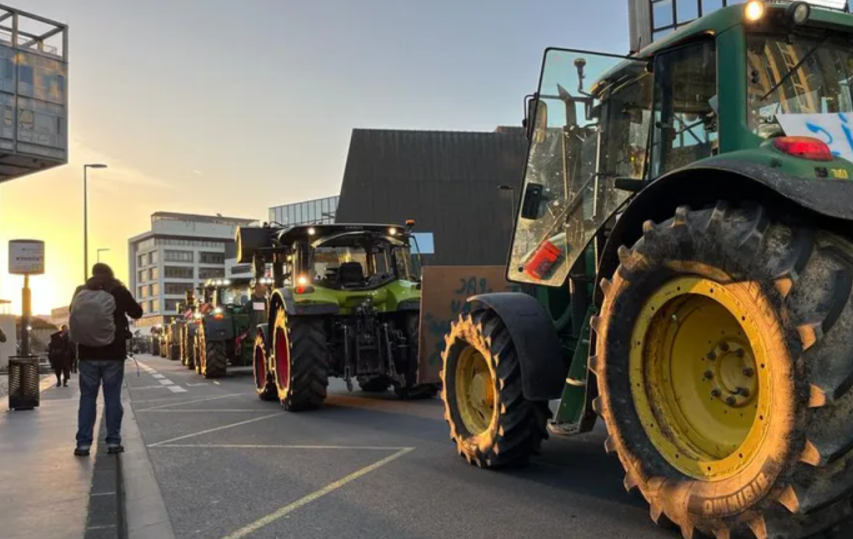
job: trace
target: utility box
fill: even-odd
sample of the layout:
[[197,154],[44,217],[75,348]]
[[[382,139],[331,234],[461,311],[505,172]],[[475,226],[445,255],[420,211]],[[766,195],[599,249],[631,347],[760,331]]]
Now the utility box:
[[67,25],[0,4],[0,183],[68,163],[68,140],[67,115],[68,89]]

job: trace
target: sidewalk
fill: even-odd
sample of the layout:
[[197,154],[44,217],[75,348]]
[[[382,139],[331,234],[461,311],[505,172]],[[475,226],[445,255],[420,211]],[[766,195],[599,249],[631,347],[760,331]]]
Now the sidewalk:
[[35,537],[50,539],[79,539],[85,536],[87,511],[94,467],[94,455],[88,459],[73,457],[77,420],[77,404],[79,396],[75,377],[66,388],[49,387],[56,381],[52,375],[42,379],[41,405],[34,410],[8,411],[8,400],[4,397],[0,406],[0,520],[3,524],[3,537],[7,539],[21,539]]

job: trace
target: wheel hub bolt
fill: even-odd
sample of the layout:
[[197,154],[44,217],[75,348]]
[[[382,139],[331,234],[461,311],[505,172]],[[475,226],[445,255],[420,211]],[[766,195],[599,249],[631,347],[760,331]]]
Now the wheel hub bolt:
[[713,389],[711,393],[713,397],[720,397],[721,395],[721,390],[716,388],[714,389]]
[[750,394],[749,390],[746,388],[738,388],[738,394],[744,397],[748,397]]
[[742,358],[745,356],[745,352],[743,349],[739,349],[734,352],[737,358]]
[[743,374],[747,377],[752,377],[754,374],[754,369],[750,367],[743,369]]
[[716,355],[714,351],[710,351],[707,355],[707,359],[712,360],[716,359]]
[[737,402],[736,401],[735,397],[731,396],[730,396],[726,398],[726,403],[729,405],[733,405]]
[[704,373],[705,378],[709,379],[713,379],[714,375],[712,371],[710,370],[709,370]]
[[728,343],[724,342],[722,342],[719,346],[720,349],[724,352],[725,352],[729,351],[729,347]]

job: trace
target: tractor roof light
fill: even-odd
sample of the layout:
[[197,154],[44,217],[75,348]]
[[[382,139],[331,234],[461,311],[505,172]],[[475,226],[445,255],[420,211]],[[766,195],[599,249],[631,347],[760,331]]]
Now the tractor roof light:
[[811,13],[811,6],[806,2],[802,1],[798,1],[787,6],[786,11],[786,15],[791,22],[795,25],[803,25],[810,19]]
[[744,12],[745,18],[750,22],[756,22],[760,20],[764,17],[766,10],[766,6],[762,0],[751,0],[745,5]]
[[314,227],[310,227],[307,229],[307,233],[309,236],[313,236],[316,232],[315,228]]
[[822,141],[818,139],[810,137],[779,137],[773,140],[773,144],[776,149],[788,155],[803,159],[815,161],[833,161],[834,157],[828,145]]
[[397,235],[397,228],[395,227],[390,227],[388,230],[389,235],[392,236],[393,236]]

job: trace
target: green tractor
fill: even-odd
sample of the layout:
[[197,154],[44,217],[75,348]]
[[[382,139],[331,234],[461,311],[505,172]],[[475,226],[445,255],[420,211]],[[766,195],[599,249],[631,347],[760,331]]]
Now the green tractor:
[[181,320],[179,328],[180,354],[180,360],[183,365],[192,370],[196,368],[196,361],[197,349],[195,344],[198,325],[201,323],[201,317],[198,311],[198,306],[194,291],[188,290],[185,294],[185,303],[182,304],[178,314]]
[[[180,332],[183,321],[177,316],[172,319],[165,327],[166,354],[164,357],[175,362],[180,360]],[[179,314],[182,309],[182,305],[178,303],[177,310]]]
[[442,374],[445,417],[459,454],[472,464],[491,469],[526,461],[549,435],[573,436],[590,431],[601,417],[608,433],[604,448],[623,464],[625,489],[639,493],[649,504],[654,522],[675,524],[685,537],[800,539],[831,530],[853,513],[853,184],[853,164],[840,156],[853,156],[853,15],[803,4],[764,4],[755,0],[708,14],[629,57],[548,48],[526,122],[530,145],[507,270],[508,280],[535,286],[535,295],[504,293],[471,297],[469,313],[459,317],[446,337]]
[[410,231],[415,222],[411,221],[406,226],[346,224],[282,227],[241,227],[237,233],[238,259],[242,262],[252,262],[258,274],[271,263],[275,291],[271,294],[268,322],[259,326],[255,341],[254,368],[257,394],[264,400],[278,400],[289,412],[318,408],[325,400],[329,376],[343,378],[351,391],[355,380],[364,392],[383,392],[393,388],[398,397],[409,399],[434,397],[439,389],[436,384],[418,384],[417,377],[421,286],[416,276],[420,271],[410,252]]
[[150,337],[151,343],[151,355],[156,356],[160,356],[161,345],[160,347],[161,339],[162,327],[156,326],[151,329]]
[[252,278],[233,278],[229,279],[210,279],[202,287],[204,298],[198,310],[198,322],[195,326],[195,370],[206,378],[218,378],[226,375],[228,365],[239,367],[251,365],[252,359],[255,329],[259,320],[265,318],[265,298],[256,298],[252,293]]

